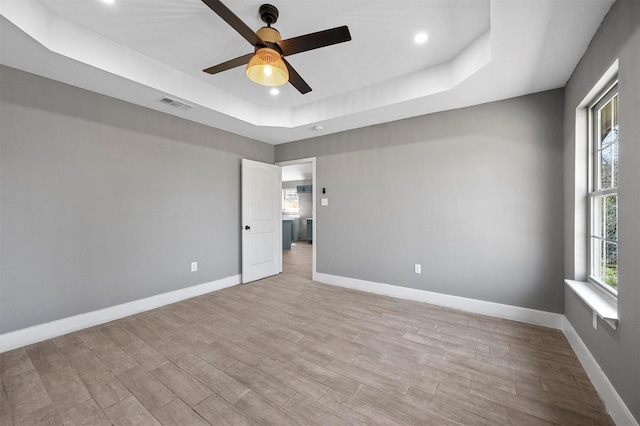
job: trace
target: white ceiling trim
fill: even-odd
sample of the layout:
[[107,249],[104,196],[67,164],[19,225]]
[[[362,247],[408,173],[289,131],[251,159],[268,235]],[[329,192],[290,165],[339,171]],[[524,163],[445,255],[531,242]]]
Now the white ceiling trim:
[[264,120],[275,121],[274,126],[290,126],[290,114],[285,111],[270,110],[267,118],[256,106],[187,75],[157,61],[109,40],[86,29],[54,16],[36,0],[0,1],[0,13],[39,43],[53,52],[112,74],[152,88],[221,113],[255,125],[265,125]]
[[[614,0],[490,0],[489,28],[450,60],[412,73],[308,103],[300,103],[300,97],[293,107],[273,105],[265,106],[237,96],[194,75],[188,74],[53,14],[37,0],[1,0],[0,5],[0,63],[9,66],[247,137],[275,144],[319,136],[312,128],[321,123],[325,134],[456,108],[563,87]],[[189,111],[178,110],[157,103],[164,94],[197,107]],[[199,0],[189,0],[188,8],[201,7]],[[354,76],[363,70],[353,69]]]
[[379,109],[394,105],[400,105],[406,102],[448,91],[455,87],[491,62],[491,31],[488,30],[450,61],[405,76],[401,78],[353,91],[331,98],[298,107],[293,111],[294,127],[306,126],[323,121]]
[[449,90],[490,62],[491,43],[490,30],[464,49],[450,61],[394,80],[355,90],[323,100],[293,108],[260,107],[216,88],[186,74],[72,23],[53,15],[36,0],[0,2],[0,13],[39,43],[53,52],[112,74],[158,90],[191,104],[195,104],[253,125],[281,128],[293,128],[376,109]]

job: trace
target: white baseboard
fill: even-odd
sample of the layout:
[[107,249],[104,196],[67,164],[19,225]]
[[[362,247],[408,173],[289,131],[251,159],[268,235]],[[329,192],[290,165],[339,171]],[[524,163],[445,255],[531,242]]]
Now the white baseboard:
[[432,304],[444,307],[480,314],[534,324],[559,329],[563,329],[563,319],[564,315],[560,314],[502,304],[449,295],[380,283],[320,273],[316,273],[315,280],[322,283],[393,297]]
[[616,425],[635,426],[640,426],[634,418],[632,414],[615,389],[569,321],[566,317],[564,317],[563,326],[564,333],[568,340],[595,388],[602,399],[608,411]]
[[56,337],[86,328],[101,324],[152,309],[239,284],[241,280],[240,275],[234,275],[226,278],[181,289],[122,304],[99,310],[81,314],[7,333],[0,335],[0,353]]
[[575,330],[564,315],[484,301],[414,289],[320,273],[316,273],[315,280],[322,283],[393,297],[432,304],[445,307],[486,315],[540,325],[562,330],[573,348],[589,377],[602,399],[609,413],[617,425],[640,426],[624,403],[615,389]]

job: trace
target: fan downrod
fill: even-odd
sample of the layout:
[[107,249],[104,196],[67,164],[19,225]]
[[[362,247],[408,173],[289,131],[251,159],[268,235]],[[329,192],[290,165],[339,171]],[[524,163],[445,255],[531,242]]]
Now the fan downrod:
[[279,13],[278,9],[274,6],[270,4],[262,4],[259,9],[259,13],[262,21],[268,25],[266,26],[270,26],[276,23],[277,19],[278,19]]

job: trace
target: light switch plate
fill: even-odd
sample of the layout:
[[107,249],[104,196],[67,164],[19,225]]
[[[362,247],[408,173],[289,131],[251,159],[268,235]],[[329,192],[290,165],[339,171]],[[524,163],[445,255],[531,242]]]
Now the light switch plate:
[[593,312],[593,317],[592,324],[594,329],[597,330],[598,326],[598,316],[596,311],[594,309]]
[[191,262],[191,272],[196,272],[198,267],[197,262]]
[[322,198],[321,201],[321,206],[328,206],[328,198]]

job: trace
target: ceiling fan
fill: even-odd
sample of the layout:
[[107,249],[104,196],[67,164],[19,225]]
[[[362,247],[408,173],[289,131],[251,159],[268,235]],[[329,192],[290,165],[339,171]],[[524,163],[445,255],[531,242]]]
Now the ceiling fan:
[[352,40],[347,26],[343,26],[282,40],[279,31],[270,26],[276,22],[279,15],[278,9],[274,6],[269,4],[260,5],[259,12],[262,21],[267,25],[255,32],[219,0],[201,0],[251,44],[255,48],[254,53],[247,54],[203,70],[205,73],[214,74],[247,64],[247,76],[256,83],[267,86],[278,86],[289,82],[302,94],[310,92],[311,88],[284,57],[303,52]]

